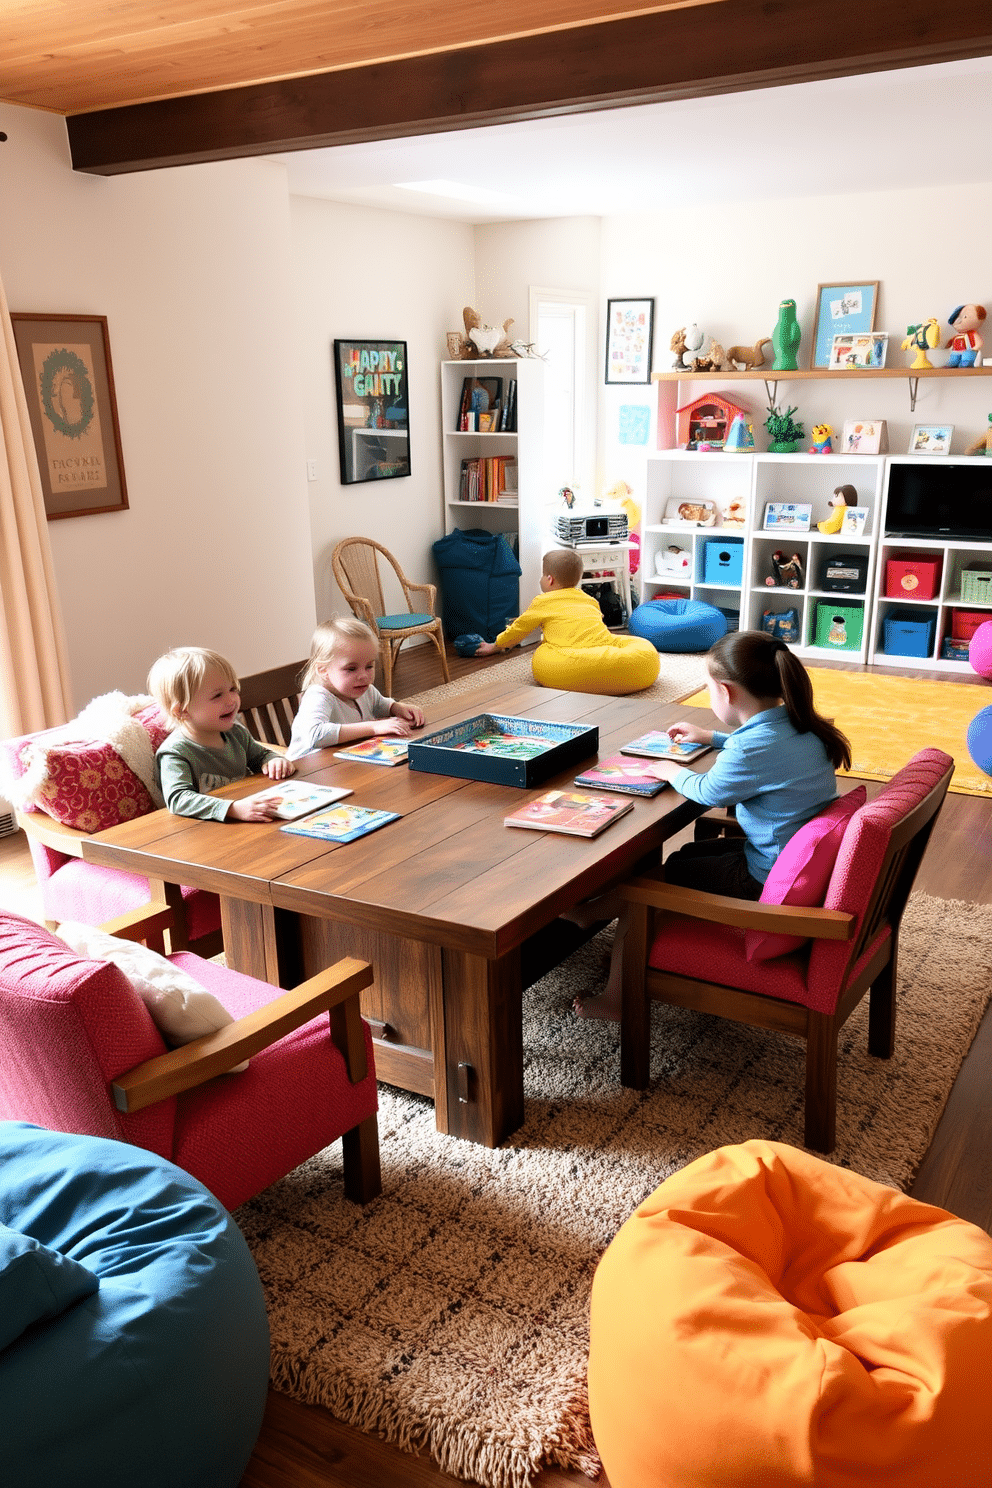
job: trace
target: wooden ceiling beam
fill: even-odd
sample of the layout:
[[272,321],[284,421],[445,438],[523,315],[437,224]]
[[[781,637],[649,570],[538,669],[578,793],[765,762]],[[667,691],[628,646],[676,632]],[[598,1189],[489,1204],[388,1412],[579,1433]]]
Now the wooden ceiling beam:
[[992,54],[992,9],[986,0],[958,0],[939,8],[929,0],[878,0],[869,10],[858,0],[717,0],[710,4],[646,14],[480,46],[70,117],[66,120],[74,169],[104,175],[422,134],[592,110],[732,92]]

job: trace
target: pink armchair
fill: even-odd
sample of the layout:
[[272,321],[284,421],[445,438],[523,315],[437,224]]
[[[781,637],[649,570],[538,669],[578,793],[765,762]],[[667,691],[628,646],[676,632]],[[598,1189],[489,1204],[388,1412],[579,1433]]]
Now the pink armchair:
[[[26,1120],[47,1128],[126,1141],[162,1155],[197,1178],[231,1210],[337,1139],[343,1138],[345,1193],[363,1203],[380,1193],[376,1085],[371,1036],[359,1013],[359,992],[373,980],[368,964],[348,957],[288,993],[185,952],[169,958],[215,996],[236,1020],[221,1031],[168,1051],[145,1006],[121,970],[110,963],[80,959],[68,946],[33,921],[0,913],[0,1014],[4,1051],[0,1066],[0,1119]],[[126,938],[156,940],[167,926],[169,910],[145,909],[105,928]],[[247,1058],[245,1072],[225,1074]]]
[[[620,1077],[625,1085],[643,1090],[648,1085],[650,1056],[650,1005],[652,1000],[715,1014],[746,1024],[797,1034],[806,1040],[805,1145],[829,1153],[835,1146],[837,1042],[840,1029],[865,993],[870,993],[869,1052],[886,1059],[894,1049],[898,940],[901,917],[953,773],[954,759],[936,748],[918,753],[876,796],[853,813],[844,831],[822,907],[804,908],[786,904],[754,903],[681,888],[648,878],[630,880],[621,890],[631,913],[625,945]],[[812,944],[770,959],[747,960],[745,936],[748,930],[809,938]],[[651,915],[665,910],[659,926],[651,926]]]

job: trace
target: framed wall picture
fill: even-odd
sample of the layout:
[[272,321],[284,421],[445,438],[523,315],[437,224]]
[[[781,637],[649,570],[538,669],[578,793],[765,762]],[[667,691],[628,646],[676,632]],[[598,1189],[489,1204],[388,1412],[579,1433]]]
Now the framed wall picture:
[[915,454],[949,454],[951,449],[951,440],[954,426],[947,424],[916,424],[913,429],[908,452]]
[[128,503],[106,317],[12,312],[11,320],[41,475],[45,511],[49,520],[128,509]]
[[887,451],[887,429],[885,420],[858,420],[846,422],[843,427],[841,454],[877,454]]
[[829,364],[831,370],[884,368],[885,363],[888,337],[886,333],[843,333],[835,335],[833,339]]
[[879,286],[879,280],[831,284],[818,285],[811,367],[830,367],[833,338],[840,334],[870,333],[874,330]]
[[653,336],[654,298],[608,299],[607,313],[606,366],[606,384],[649,384],[651,376]]
[[408,403],[407,348],[406,341],[334,339],[339,445],[340,477],[343,485],[410,475],[410,453]]

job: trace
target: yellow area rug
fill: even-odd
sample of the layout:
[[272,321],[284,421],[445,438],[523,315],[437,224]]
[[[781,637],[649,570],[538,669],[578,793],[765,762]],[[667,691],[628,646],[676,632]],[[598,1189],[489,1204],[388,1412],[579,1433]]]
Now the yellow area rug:
[[[832,718],[850,740],[853,759],[850,775],[867,780],[887,780],[919,750],[928,747],[942,748],[955,759],[955,770],[949,790],[966,795],[992,796],[992,780],[971,761],[967,746],[967,729],[974,716],[992,702],[992,687],[982,684],[961,683],[822,668],[809,668],[816,708],[824,717]],[[708,692],[701,691],[684,700],[688,706],[708,706]]]

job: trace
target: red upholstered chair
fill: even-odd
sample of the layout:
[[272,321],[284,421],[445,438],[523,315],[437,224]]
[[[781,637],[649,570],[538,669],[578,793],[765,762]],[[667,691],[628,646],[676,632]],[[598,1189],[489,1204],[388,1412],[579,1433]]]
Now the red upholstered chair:
[[[952,757],[932,748],[917,754],[876,796],[853,813],[845,829],[821,907],[804,908],[791,904],[752,903],[686,889],[647,878],[632,879],[622,890],[632,917],[624,945],[623,1011],[621,1021],[621,1077],[624,1085],[644,1089],[649,1080],[651,1000],[716,1014],[746,1024],[799,1034],[806,1042],[805,1143],[818,1151],[831,1152],[835,1144],[837,1041],[840,1029],[864,994],[869,991],[869,1052],[885,1059],[894,1049],[898,939],[901,916],[954,770]],[[747,931],[809,937],[812,944],[769,959],[747,959]],[[651,924],[656,911],[668,912],[658,925]]]
[[[371,1036],[359,1013],[359,992],[373,980],[369,964],[348,958],[287,993],[186,952],[169,958],[213,994],[236,1020],[225,1029],[169,1051],[142,1001],[123,972],[109,962],[84,960],[44,928],[18,916],[0,913],[0,1027],[3,1031],[3,1057],[0,1061],[0,1119],[26,1120],[47,1128],[126,1141],[162,1155],[200,1180],[231,1210],[340,1137],[344,1139],[344,1192],[363,1203],[380,1192],[375,1072]],[[155,939],[163,930],[170,911],[146,910],[105,928],[131,939]],[[224,1074],[247,1058],[251,1062],[242,1073]]]

